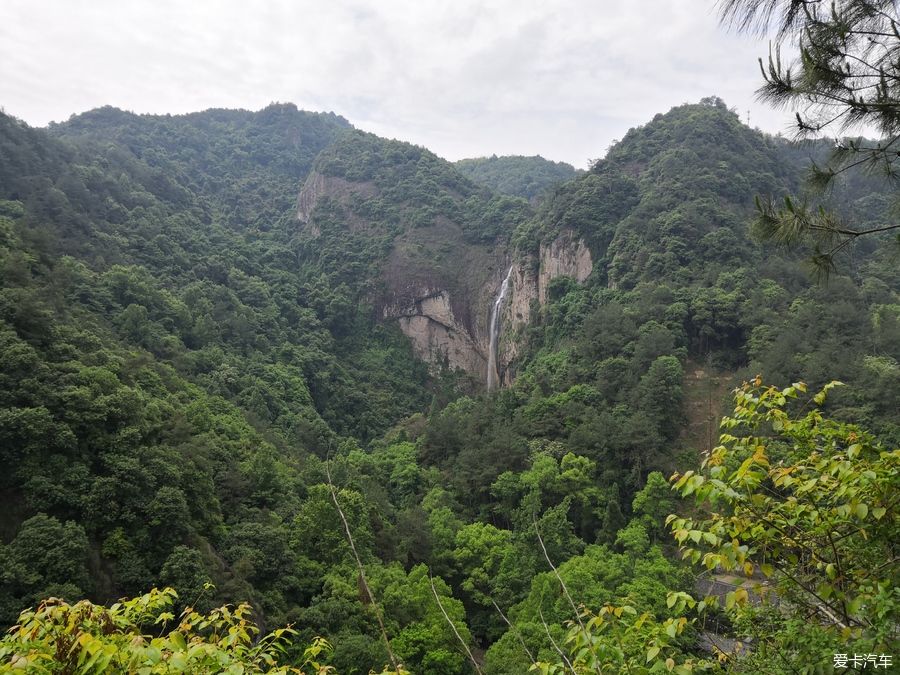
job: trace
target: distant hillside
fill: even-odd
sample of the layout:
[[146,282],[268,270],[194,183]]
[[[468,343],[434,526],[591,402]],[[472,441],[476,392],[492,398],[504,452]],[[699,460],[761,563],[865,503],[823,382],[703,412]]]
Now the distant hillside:
[[154,170],[163,170],[167,179],[182,187],[214,199],[218,214],[231,224],[265,226],[292,206],[298,183],[305,177],[317,155],[339,135],[352,127],[345,119],[332,113],[316,113],[299,110],[295,105],[274,103],[259,111],[215,109],[183,115],[139,115],[107,106],[74,116],[64,123],[50,125],[50,135],[71,140],[112,142]]
[[498,192],[521,197],[531,200],[539,196],[553,186],[572,179],[581,172],[565,162],[554,162],[539,156],[505,156],[499,157],[495,156],[459,160],[455,164],[458,170],[464,175],[476,182]]
[[[559,187],[542,203],[533,220],[521,227],[515,237],[519,249],[532,251],[539,241],[550,241],[563,229],[572,229],[589,244],[601,276],[611,287],[630,288],[641,282],[657,283],[665,278],[679,284],[711,278],[712,271],[737,265],[758,254],[747,230],[756,194],[779,196],[800,191],[811,158],[820,158],[827,143],[797,146],[780,137],[767,136],[744,126],[720,99],[711,98],[697,104],[679,106],[630,131],[590,171]],[[888,187],[874,178],[852,176],[826,198],[830,205],[868,224],[886,216]],[[862,242],[856,254],[870,250],[874,242]]]

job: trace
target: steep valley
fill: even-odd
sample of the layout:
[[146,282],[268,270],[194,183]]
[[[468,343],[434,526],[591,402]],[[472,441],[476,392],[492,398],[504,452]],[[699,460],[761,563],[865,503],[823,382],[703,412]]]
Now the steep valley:
[[[748,127],[718,98],[679,106],[630,131],[586,172],[532,157],[448,162],[424,148],[363,132],[341,117],[274,103],[261,111],[213,110],[185,115],[140,115],[103,107],[41,130],[0,113],[0,507],[0,625],[12,626],[21,610],[51,596],[104,603],[167,585],[199,610],[246,600],[263,629],[291,624],[298,633],[287,654],[295,663],[317,635],[330,640],[326,661],[340,673],[379,672],[390,660],[382,633],[413,673],[520,675],[532,665],[527,653],[554,660],[576,604],[592,609],[625,602],[665,636],[671,611],[665,593],[693,590],[697,570],[684,560],[664,518],[686,511],[662,475],[695,470],[719,441],[717,424],[741,382],[806,383],[811,396],[834,379],[844,383],[815,404],[786,402],[786,416],[821,408],[829,443],[851,422],[853,436],[894,449],[900,441],[900,271],[884,236],[853,245],[826,284],[809,277],[801,255],[757,242],[749,233],[756,193],[781,197],[801,190],[806,164],[826,151],[823,143],[800,147]],[[823,204],[873,223],[890,217],[896,186],[869,175],[823,197]],[[658,642],[678,663],[705,659],[694,632]],[[790,441],[772,449],[790,459]]]

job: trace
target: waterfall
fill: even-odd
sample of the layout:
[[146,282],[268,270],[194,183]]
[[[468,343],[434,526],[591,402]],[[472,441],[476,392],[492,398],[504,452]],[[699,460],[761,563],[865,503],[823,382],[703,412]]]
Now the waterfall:
[[489,355],[487,367],[487,390],[490,391],[496,389],[498,382],[497,353],[499,340],[500,314],[502,309],[502,305],[508,292],[513,266],[511,266],[508,271],[501,285],[491,311],[490,322]]

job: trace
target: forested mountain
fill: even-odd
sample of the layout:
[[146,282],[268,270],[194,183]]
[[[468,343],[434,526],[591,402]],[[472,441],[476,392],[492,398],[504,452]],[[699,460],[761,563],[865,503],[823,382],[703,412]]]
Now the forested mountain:
[[[474,673],[466,648],[485,673],[520,675],[535,661],[556,661],[577,604],[597,612],[610,603],[634,607],[664,637],[642,650],[699,666],[704,657],[698,626],[672,623],[666,591],[693,592],[698,569],[682,561],[664,520],[682,506],[661,472],[694,470],[714,446],[731,388],[758,375],[772,384],[808,383],[811,394],[837,378],[845,383],[820,401],[831,439],[849,437],[874,457],[900,443],[900,269],[876,239],[850,250],[841,271],[823,285],[810,278],[799,259],[753,242],[746,228],[755,193],[797,192],[807,160],[823,150],[750,131],[718,98],[678,107],[631,131],[586,173],[525,157],[447,163],[426,149],[360,132],[341,118],[278,104],[257,112],[214,110],[183,116],[136,115],[104,107],[42,130],[0,115],[0,585],[0,624],[12,625],[21,609],[50,596],[106,602],[167,584],[202,612],[220,603],[248,601],[264,629],[291,623],[299,633],[286,658],[300,659],[300,645],[323,635],[334,647],[324,658],[341,673],[366,673],[390,663],[380,623],[396,658],[412,673]],[[855,180],[828,198],[835,207],[875,220],[885,216],[891,187],[872,178]],[[865,555],[878,556],[897,513],[853,497],[879,518]],[[793,459],[816,434],[797,421],[780,427],[797,434],[771,450]],[[498,306],[499,336],[491,333],[491,312],[506,278],[508,294]],[[831,658],[833,644],[808,639],[815,658]],[[720,632],[740,637],[745,629],[719,613]],[[486,393],[485,374],[494,366],[504,386]],[[787,421],[809,411],[782,401]],[[526,200],[553,184],[536,207]]]
[[537,199],[550,188],[573,178],[579,173],[573,166],[563,162],[554,162],[537,155],[532,157],[520,156],[494,156],[488,157],[470,158],[457,161],[453,164],[461,173],[479,184],[484,185],[498,192],[531,200]]

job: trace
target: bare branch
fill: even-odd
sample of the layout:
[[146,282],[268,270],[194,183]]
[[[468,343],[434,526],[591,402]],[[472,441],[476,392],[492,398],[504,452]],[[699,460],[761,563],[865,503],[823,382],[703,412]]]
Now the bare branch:
[[533,514],[533,520],[535,531],[543,552],[544,556],[560,585],[564,594],[572,608],[576,619],[583,632],[587,631],[580,617],[580,613],[568,591],[567,587],[557,569],[550,558],[538,527],[536,515]]
[[500,608],[498,604],[491,598],[490,598],[493,605],[504,621],[515,634],[532,664],[536,661],[533,655],[527,646],[521,634],[515,626],[510,621]]
[[325,461],[326,474],[331,495],[340,517],[357,566],[361,581],[372,604],[385,646],[394,671],[400,673],[400,667],[391,647],[378,604],[368,584],[365,574],[365,570],[357,551],[347,520],[338,500],[335,488],[333,484],[330,472],[330,461]]
[[574,675],[578,675],[570,661],[553,638],[550,632],[549,627],[546,622],[542,610],[542,608],[539,604],[538,609],[540,619],[546,634],[551,644],[566,665],[573,674]]
[[429,569],[429,578],[432,591],[438,606],[445,619],[450,626],[459,642],[463,647],[468,657],[478,674],[482,675],[482,671],[479,664],[474,657],[465,641],[458,631],[454,623],[449,616],[442,604],[436,589],[433,577]]

